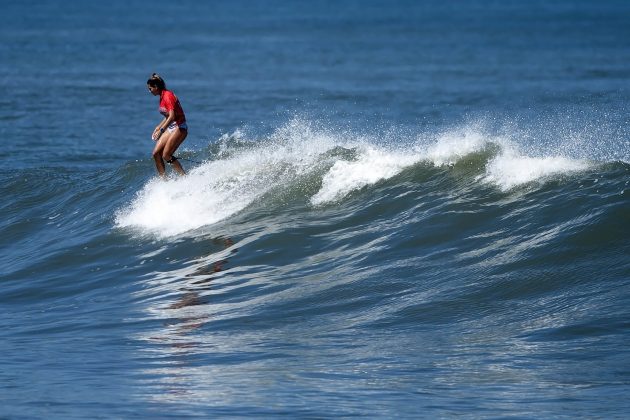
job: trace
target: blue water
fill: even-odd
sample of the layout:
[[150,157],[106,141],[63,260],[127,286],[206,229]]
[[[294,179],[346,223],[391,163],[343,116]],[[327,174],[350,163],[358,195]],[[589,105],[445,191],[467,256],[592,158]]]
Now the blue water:
[[[112,0],[107,2],[53,1],[4,2],[0,37],[0,135],[4,144],[0,209],[0,418],[350,418],[623,418],[630,412],[630,199],[630,3],[623,1],[313,1],[149,2]],[[160,72],[185,109],[191,132],[178,152],[188,176],[156,179],[150,134],[161,117],[145,83],[151,72]]]

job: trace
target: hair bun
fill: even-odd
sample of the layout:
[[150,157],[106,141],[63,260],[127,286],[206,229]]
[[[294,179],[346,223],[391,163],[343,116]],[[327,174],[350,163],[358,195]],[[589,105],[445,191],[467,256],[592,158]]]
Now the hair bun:
[[160,90],[164,90],[165,88],[165,83],[164,81],[159,74],[155,73],[154,72],[146,82],[152,86],[157,86]]

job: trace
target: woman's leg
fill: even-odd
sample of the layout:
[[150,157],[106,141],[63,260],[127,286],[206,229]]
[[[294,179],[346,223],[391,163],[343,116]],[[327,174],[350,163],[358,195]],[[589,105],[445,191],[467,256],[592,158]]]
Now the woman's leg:
[[173,168],[176,171],[181,175],[185,175],[185,171],[178,160],[173,160],[173,154],[185,139],[187,135],[187,130],[183,130],[177,127],[173,132],[169,132],[162,151],[162,157],[166,162],[170,161]]
[[154,158],[157,170],[159,175],[163,177],[165,176],[165,168],[164,161],[162,157],[163,151],[165,147],[166,143],[168,139],[168,134],[164,133],[156,143],[152,153],[152,157]]

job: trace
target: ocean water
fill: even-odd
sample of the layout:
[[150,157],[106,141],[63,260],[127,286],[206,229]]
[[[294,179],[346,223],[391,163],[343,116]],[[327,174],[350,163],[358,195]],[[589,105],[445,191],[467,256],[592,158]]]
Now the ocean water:
[[[0,418],[339,418],[624,418],[630,410],[630,3],[625,1],[357,1],[268,2],[50,1],[2,2],[3,24],[0,28],[0,133],[4,145],[0,187]],[[191,131],[178,153],[188,175],[160,180],[155,175],[150,134],[160,117],[144,82],[152,72],[159,72],[182,101]]]

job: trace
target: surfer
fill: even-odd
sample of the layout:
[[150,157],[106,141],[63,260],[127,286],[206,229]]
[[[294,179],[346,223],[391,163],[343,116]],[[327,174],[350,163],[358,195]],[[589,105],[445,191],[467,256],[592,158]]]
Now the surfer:
[[182,175],[186,174],[178,160],[173,154],[185,139],[188,133],[188,128],[186,122],[185,115],[178,99],[174,93],[166,88],[164,80],[157,74],[153,73],[151,77],[147,80],[147,86],[152,95],[160,97],[159,108],[159,112],[165,117],[156,127],[152,135],[152,139],[157,142],[153,150],[152,155],[155,161],[157,170],[160,176],[165,177],[165,161],[171,165],[175,171]]

